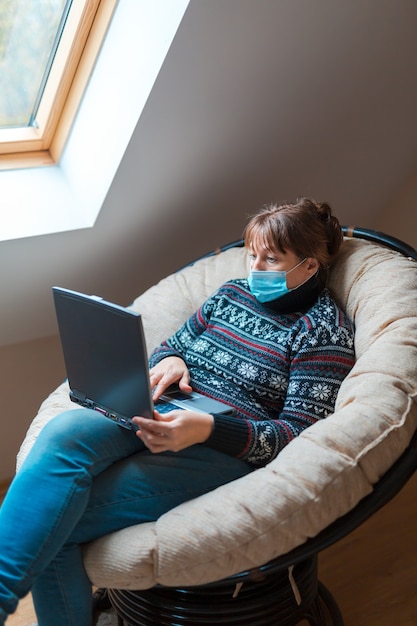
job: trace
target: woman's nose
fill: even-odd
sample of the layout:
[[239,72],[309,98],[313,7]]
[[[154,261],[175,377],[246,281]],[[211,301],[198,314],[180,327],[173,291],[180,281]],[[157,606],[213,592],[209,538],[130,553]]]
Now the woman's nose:
[[252,269],[256,271],[261,271],[264,269],[262,261],[258,259],[254,259],[252,262]]

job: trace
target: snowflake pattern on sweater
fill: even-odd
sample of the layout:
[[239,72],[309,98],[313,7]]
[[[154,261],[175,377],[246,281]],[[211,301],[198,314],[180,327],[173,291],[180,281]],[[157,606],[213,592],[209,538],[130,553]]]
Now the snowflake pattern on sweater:
[[236,279],[224,284],[177,332],[155,349],[150,358],[151,367],[167,356],[180,356],[186,363],[190,373],[192,387],[203,394],[219,399],[235,408],[235,416],[214,415],[214,429],[206,445],[242,459],[255,468],[263,466],[277,456],[281,449],[303,430],[333,412],[337,394],[342,382],[354,364],[353,328],[345,313],[337,306],[326,288],[320,295],[317,301],[307,312],[281,313],[258,302],[250,292],[246,279]]

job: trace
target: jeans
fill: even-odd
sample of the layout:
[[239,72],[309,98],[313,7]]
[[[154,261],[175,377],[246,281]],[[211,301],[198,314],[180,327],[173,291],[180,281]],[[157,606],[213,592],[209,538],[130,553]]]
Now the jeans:
[[59,415],[46,424],[12,483],[0,511],[0,625],[4,624],[7,616],[15,611],[19,600],[31,590],[39,626],[92,626],[91,584],[83,567],[82,544],[109,533],[131,525],[154,520],[175,506],[250,472],[251,468],[245,463],[202,445],[196,445],[178,453],[152,454],[134,434],[94,411],[87,409],[75,409]]

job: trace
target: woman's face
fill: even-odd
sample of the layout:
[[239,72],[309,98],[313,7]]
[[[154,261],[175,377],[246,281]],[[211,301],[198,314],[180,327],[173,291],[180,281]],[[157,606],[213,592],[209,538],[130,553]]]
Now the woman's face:
[[308,258],[304,259],[300,258],[290,249],[283,251],[266,249],[264,243],[254,239],[248,247],[248,252],[250,259],[250,266],[252,270],[263,271],[282,271],[289,272],[286,277],[287,285],[288,289],[294,289],[310,278],[319,268],[319,264],[317,260],[313,258]]

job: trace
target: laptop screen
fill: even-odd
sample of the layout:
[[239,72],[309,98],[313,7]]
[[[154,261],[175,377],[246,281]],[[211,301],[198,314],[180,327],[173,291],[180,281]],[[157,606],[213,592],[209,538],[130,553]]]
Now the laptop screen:
[[128,419],[135,415],[152,416],[152,403],[149,382],[147,355],[141,317],[139,313],[95,297],[60,288],[54,286],[53,291],[57,317],[67,374],[73,400],[87,406],[97,407],[110,412],[114,412]]

